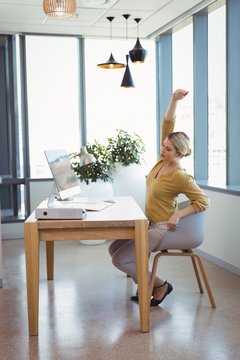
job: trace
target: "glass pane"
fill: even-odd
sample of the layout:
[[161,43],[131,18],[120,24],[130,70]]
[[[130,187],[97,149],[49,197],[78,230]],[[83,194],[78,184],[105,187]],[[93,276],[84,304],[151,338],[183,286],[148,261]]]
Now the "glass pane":
[[105,142],[106,138],[116,135],[116,129],[122,129],[131,133],[135,132],[140,135],[146,146],[146,152],[145,157],[147,164],[152,165],[156,159],[156,93],[155,60],[155,41],[146,40],[141,40],[141,44],[148,52],[145,62],[141,64],[134,64],[129,61],[129,65],[132,77],[135,84],[135,88],[121,88],[121,84],[125,70],[125,68],[119,69],[106,69],[98,68],[96,64],[106,62],[109,58],[112,51],[115,60],[122,63],[126,63],[125,54],[135,46],[135,40],[119,40],[113,41],[96,39],[86,39],[85,43],[86,83],[86,105],[87,127],[87,141],[91,142],[95,139]]
[[16,41],[16,72],[17,82],[16,86],[17,90],[17,108],[18,120],[16,126],[16,137],[17,137],[16,141],[19,145],[17,169],[17,176],[20,177],[24,177],[23,160],[23,150],[24,146],[23,141],[23,129],[22,108],[22,102],[21,83],[22,83],[20,66],[20,56],[19,41],[19,37],[18,35],[15,37]]
[[[24,164],[23,155],[24,151],[23,130],[22,107],[22,100],[21,85],[22,81],[21,77],[20,50],[19,36],[17,34],[15,38],[16,40],[16,70],[17,82],[16,86],[17,90],[17,108],[18,120],[16,126],[16,140],[18,144],[18,149],[17,168],[17,177],[25,177],[24,170]],[[26,185],[20,185],[17,193],[18,197],[19,211],[18,216],[23,216],[26,212],[25,196],[26,190]]]
[[47,164],[44,154],[44,149],[67,149],[69,152],[78,150],[80,145],[79,124],[78,79],[78,43],[76,38],[63,37],[33,36],[26,36],[27,77],[28,99],[29,133],[30,157],[31,177],[51,177],[50,171]]
[[187,97],[180,102],[177,109],[177,121],[175,129],[177,131],[184,131],[188,135],[191,140],[192,146],[192,155],[182,159],[182,166],[186,169],[188,173],[193,174],[194,151],[193,114],[193,28],[192,24],[190,24],[178,31],[173,34],[172,42],[173,52],[173,89],[183,88],[189,91]]
[[225,6],[222,7],[209,14],[208,23],[208,60],[209,72],[208,76],[209,80],[208,90],[209,96],[209,151],[208,157],[209,161],[209,180],[211,184],[218,185],[226,185],[226,99],[226,38],[225,34],[226,30],[225,19]]

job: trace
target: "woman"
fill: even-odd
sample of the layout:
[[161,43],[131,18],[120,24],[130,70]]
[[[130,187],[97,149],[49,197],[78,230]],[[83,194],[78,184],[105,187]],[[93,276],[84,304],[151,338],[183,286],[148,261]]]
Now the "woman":
[[[196,183],[192,176],[188,175],[184,169],[180,167],[180,160],[184,157],[191,155],[190,141],[187,135],[182,132],[173,132],[176,119],[175,114],[178,101],[183,99],[189,93],[183,89],[178,89],[173,94],[162,124],[162,138],[161,155],[159,160],[149,173],[146,184],[147,189],[146,196],[146,214],[149,220],[149,228],[148,232],[149,242],[149,253],[155,250],[160,244],[166,231],[175,231],[180,219],[196,212],[204,211],[209,205],[209,200]],[[116,267],[130,276],[137,285],[137,278],[135,258],[135,250],[134,241],[130,240],[115,240],[109,247],[109,252],[112,257],[112,262]],[[172,285],[166,281],[156,277],[151,302],[151,306],[158,306],[164,299],[173,289]],[[184,194],[190,200],[190,205],[183,209],[179,210],[177,204],[177,198],[180,193]],[[137,294],[131,297],[132,300],[138,301]],[[148,274],[150,279],[151,273]]]

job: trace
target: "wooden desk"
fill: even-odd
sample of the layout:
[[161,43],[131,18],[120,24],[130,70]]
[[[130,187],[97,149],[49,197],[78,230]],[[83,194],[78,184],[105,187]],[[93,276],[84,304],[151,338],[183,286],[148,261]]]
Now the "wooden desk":
[[113,205],[99,212],[88,212],[85,220],[36,220],[33,212],[24,224],[25,248],[28,309],[29,335],[38,335],[39,292],[39,245],[40,241],[46,241],[47,274],[48,280],[52,280],[54,276],[54,241],[58,240],[62,241],[87,239],[88,241],[99,239],[115,240],[116,239],[131,239],[135,240],[138,281],[139,308],[140,314],[140,328],[141,332],[149,332],[149,307],[150,301],[149,290],[148,267],[148,238],[147,234],[148,222],[141,209],[131,197],[116,197]]

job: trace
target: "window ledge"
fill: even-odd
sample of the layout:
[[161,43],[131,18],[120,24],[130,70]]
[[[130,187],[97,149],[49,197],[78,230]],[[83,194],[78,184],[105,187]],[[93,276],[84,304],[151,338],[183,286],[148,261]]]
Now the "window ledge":
[[204,180],[196,180],[199,186],[204,189],[212,191],[224,193],[226,194],[240,196],[240,185],[220,185],[214,184],[216,185],[211,184],[211,182]]

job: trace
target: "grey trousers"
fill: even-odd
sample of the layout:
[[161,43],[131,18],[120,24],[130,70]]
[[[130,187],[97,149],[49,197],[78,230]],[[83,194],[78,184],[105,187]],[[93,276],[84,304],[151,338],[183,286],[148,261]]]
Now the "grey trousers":
[[[137,276],[135,254],[135,245],[133,240],[115,240],[110,244],[109,249],[109,253],[112,258],[112,262],[114,266],[123,272],[129,275],[134,281],[137,285]],[[167,225],[160,223],[150,223],[148,230],[149,250],[149,255],[153,251],[160,245],[165,233],[167,232]],[[152,274],[149,271],[149,280]]]

